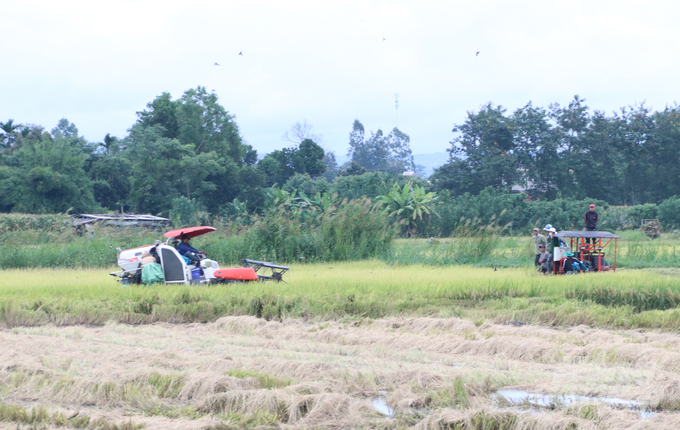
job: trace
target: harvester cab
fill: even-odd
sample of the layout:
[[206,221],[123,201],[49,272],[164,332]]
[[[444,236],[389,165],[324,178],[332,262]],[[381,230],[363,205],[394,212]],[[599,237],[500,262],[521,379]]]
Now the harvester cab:
[[[119,266],[122,270],[110,274],[119,278],[122,285],[161,282],[167,284],[210,284],[274,280],[282,282],[282,275],[290,268],[270,263],[244,259],[242,260],[244,267],[221,269],[218,263],[202,255],[197,261],[193,261],[179,253],[177,248],[180,242],[179,236],[191,238],[215,231],[215,227],[199,226],[168,231],[163,235],[168,239],[164,243],[159,240],[153,244],[125,250],[118,249],[117,260]],[[271,273],[265,274],[266,269]],[[256,273],[261,270],[260,274]]]

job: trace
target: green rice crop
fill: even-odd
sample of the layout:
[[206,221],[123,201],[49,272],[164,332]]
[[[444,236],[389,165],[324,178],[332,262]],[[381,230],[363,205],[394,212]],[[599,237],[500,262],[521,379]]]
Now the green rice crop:
[[207,286],[121,286],[102,269],[51,269],[5,270],[0,288],[0,324],[7,326],[42,325],[103,324],[110,320],[128,323],[175,322],[208,322],[227,315],[253,315],[266,319],[300,318],[318,320],[379,318],[389,316],[460,316],[474,319],[549,324],[585,324],[610,327],[656,327],[677,331],[680,312],[677,308],[680,292],[677,276],[649,270],[625,270],[569,276],[541,276],[529,268],[478,268],[467,266],[390,265],[378,260],[323,264],[295,264],[285,276],[286,283],[256,283]]

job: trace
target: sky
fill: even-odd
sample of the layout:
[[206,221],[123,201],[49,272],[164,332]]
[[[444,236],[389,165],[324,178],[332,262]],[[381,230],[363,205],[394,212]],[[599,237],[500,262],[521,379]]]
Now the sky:
[[454,137],[453,126],[464,122],[468,111],[476,111],[489,102],[512,111],[529,103],[545,108],[551,103],[567,104],[577,93],[591,109],[612,113],[622,107],[643,103],[657,111],[680,101],[680,50],[676,47],[680,37],[680,3],[671,1],[541,0],[412,1],[298,0],[277,1],[67,0],[2,0],[0,23],[0,120],[41,125],[50,131],[62,117],[74,123],[86,140],[98,142],[108,133],[123,138],[147,103],[166,91],[178,99],[185,90],[202,86],[218,95],[220,104],[235,117],[243,139],[262,154],[291,145],[281,136],[297,122],[306,121],[323,139],[323,147],[345,156],[354,119],[359,119],[368,131],[388,131],[396,126],[410,136],[413,154],[444,152]]

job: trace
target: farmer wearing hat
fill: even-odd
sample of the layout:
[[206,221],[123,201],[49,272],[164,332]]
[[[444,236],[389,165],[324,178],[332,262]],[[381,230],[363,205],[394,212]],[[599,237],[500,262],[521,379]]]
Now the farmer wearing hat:
[[190,238],[187,234],[183,234],[178,237],[181,241],[177,248],[179,254],[188,258],[192,261],[197,262],[202,258],[202,255],[207,255],[206,251],[200,251],[196,249],[189,245]]
[[535,267],[540,265],[539,261],[541,253],[540,245],[543,245],[544,249],[547,245],[546,237],[539,233],[539,228],[533,228],[533,241],[535,245]]
[[[598,218],[598,214],[595,210],[595,205],[590,203],[589,210],[585,214],[584,219],[585,217],[585,231],[596,231],[597,224]],[[590,243],[590,238],[585,238],[586,243]]]
[[582,262],[576,258],[574,253],[568,250],[565,254],[565,258],[562,263],[562,272],[569,274],[578,273],[586,270],[586,269]]

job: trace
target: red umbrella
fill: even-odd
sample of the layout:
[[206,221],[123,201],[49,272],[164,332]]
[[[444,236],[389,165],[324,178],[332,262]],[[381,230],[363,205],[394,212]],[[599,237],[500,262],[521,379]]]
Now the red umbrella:
[[205,234],[216,230],[215,228],[207,226],[199,226],[195,227],[191,227],[178,229],[170,231],[165,233],[164,236],[170,238],[177,237],[184,234],[191,238]]

